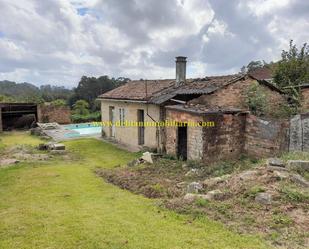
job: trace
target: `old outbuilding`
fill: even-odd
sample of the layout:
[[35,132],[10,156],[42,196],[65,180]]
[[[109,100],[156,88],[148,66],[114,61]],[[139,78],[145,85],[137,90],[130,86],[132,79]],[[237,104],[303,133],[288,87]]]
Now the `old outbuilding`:
[[[243,153],[251,150],[246,148],[246,131],[249,118],[248,91],[253,87],[259,87],[265,96],[265,101],[271,111],[279,109],[287,103],[282,91],[272,84],[269,79],[263,79],[263,74],[239,74],[219,76],[207,76],[203,78],[186,79],[186,57],[176,57],[176,79],[164,80],[145,80],[131,81],[126,84],[106,93],[100,95],[103,127],[103,134],[107,137],[117,141],[137,148],[148,147],[156,149],[161,152],[173,154],[184,159],[193,159],[204,160],[236,157]],[[211,127],[189,126],[176,126],[172,127],[160,126],[131,126],[124,121],[136,122],[141,124],[150,122],[161,123],[168,120],[178,122],[214,122],[215,126]],[[265,145],[264,152],[269,153],[280,151],[275,141]],[[276,131],[270,139],[276,139],[279,131]]]

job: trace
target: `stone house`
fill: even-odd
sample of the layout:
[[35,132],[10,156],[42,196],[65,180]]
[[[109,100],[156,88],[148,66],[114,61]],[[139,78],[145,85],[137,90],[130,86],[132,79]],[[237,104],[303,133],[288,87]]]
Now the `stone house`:
[[[248,116],[248,107],[246,103],[247,90],[251,85],[256,84],[262,87],[266,93],[268,104],[276,108],[280,105],[285,103],[285,99],[281,91],[265,79],[256,79],[252,74],[240,74],[221,76],[215,76],[193,79],[186,79],[186,57],[176,57],[176,80],[148,80],[132,81],[113,90],[99,96],[101,102],[102,118],[103,122],[109,121],[111,125],[104,125],[102,129],[105,135],[125,144],[137,147],[145,146],[158,149],[160,151],[190,159],[207,160],[214,157],[221,158],[228,158],[235,157],[244,152],[245,142],[246,121]],[[169,127],[154,126],[150,127],[139,127],[120,125],[115,124],[121,124],[126,120],[140,122],[158,122],[166,120],[180,122],[188,122],[193,121],[197,123],[205,121],[211,121],[215,122],[215,127],[186,126],[182,127],[173,126]]]

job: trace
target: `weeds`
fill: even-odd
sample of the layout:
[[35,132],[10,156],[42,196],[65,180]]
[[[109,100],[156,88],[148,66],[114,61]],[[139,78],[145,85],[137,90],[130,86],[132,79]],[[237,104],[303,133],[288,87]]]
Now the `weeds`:
[[280,191],[283,195],[283,199],[285,199],[287,201],[298,203],[302,203],[309,202],[309,195],[307,193],[303,193],[295,189],[289,188],[291,187],[284,186]]
[[263,187],[259,186],[253,186],[252,188],[245,192],[244,196],[247,198],[253,198],[251,199],[255,198],[255,197],[258,193],[265,192],[265,189]]

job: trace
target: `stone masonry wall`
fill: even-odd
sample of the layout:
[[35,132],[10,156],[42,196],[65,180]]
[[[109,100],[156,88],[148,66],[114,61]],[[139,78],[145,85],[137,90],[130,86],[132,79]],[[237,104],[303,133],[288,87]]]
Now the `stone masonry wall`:
[[[202,116],[200,115],[190,113],[171,110],[167,110],[167,119],[177,121],[193,121],[198,122],[202,121],[209,122],[213,121],[215,123],[215,127],[188,127],[187,142],[187,149],[188,159],[193,160],[201,160],[208,162],[224,159],[236,158],[243,153],[245,138],[244,140],[245,128],[245,114],[236,115],[232,114],[218,114]],[[166,127],[166,150],[168,154],[175,155],[177,154],[177,127]]]
[[[188,159],[197,160],[202,160],[205,162],[212,162],[220,160],[235,159],[244,154],[257,158],[273,156],[289,149],[288,148],[289,123],[287,120],[262,119],[246,113],[232,114],[211,114],[202,116],[173,110],[167,110],[167,116],[168,120],[182,121],[196,121],[198,122],[202,120],[207,122],[211,121],[215,123],[215,127],[188,127],[187,148]],[[167,127],[166,132],[166,149],[168,154],[177,155],[177,127]],[[309,136],[309,127],[307,136]],[[309,117],[308,122],[309,125]]]
[[210,162],[220,160],[231,159],[238,158],[243,152],[245,140],[245,130],[246,114],[217,114],[215,115],[209,115],[205,117],[206,120],[215,122],[215,127],[205,127],[203,134],[204,145],[203,152],[203,161]]
[[[224,88],[220,89],[212,94],[204,95],[191,101],[191,103],[200,104],[206,105],[207,107],[238,108],[248,110],[246,103],[246,98],[248,89],[251,85],[256,83],[258,81],[248,78],[247,79],[239,81],[229,85]],[[277,108],[281,105],[286,103],[284,96],[277,92],[272,90],[264,85],[260,85],[264,90],[266,94],[266,100],[268,104]],[[271,107],[269,111],[274,111]]]
[[[202,127],[187,127],[187,154],[189,160],[201,160],[203,155],[203,137],[202,135],[203,131]],[[186,121],[199,122],[203,120],[202,116],[190,113],[171,110],[167,110],[166,114],[167,116],[167,120],[172,121],[184,122]],[[166,150],[167,154],[176,156],[178,150],[177,145],[178,141],[177,140],[178,133],[177,132],[177,127],[166,127]]]
[[71,114],[71,112],[69,107],[64,106],[58,107],[51,105],[42,105],[38,106],[38,118],[39,122],[47,123],[50,122],[56,122],[60,124],[67,124],[71,123],[71,118],[70,120]]
[[263,157],[274,156],[278,154],[283,151],[288,151],[288,144],[289,124],[288,120],[282,120],[262,119],[257,117],[253,115],[248,115],[246,122],[246,131],[245,152],[247,155],[255,157]]

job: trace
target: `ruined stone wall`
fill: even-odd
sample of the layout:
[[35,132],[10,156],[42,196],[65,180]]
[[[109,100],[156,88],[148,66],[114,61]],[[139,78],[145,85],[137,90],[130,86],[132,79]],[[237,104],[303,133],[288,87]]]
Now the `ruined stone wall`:
[[281,153],[283,151],[288,151],[288,144],[289,124],[288,120],[261,119],[253,115],[247,115],[246,126],[246,131],[245,152],[247,155],[255,157],[263,157],[274,156]]
[[214,127],[207,127],[203,128],[203,138],[204,142],[203,153],[203,161],[208,162],[220,160],[231,159],[238,158],[243,152],[244,147],[245,143],[245,130],[246,114],[218,114],[214,115],[207,115],[204,120],[216,122]]
[[[207,105],[205,106],[209,107],[213,107],[218,108],[218,107],[225,108],[237,108],[241,109],[248,110],[248,107],[246,103],[247,93],[250,86],[258,81],[248,78],[247,79],[241,80],[216,91],[212,94],[204,95],[191,101],[190,103]],[[266,103],[270,106],[269,110],[270,113],[274,111],[273,107],[277,108],[286,103],[284,96],[277,92],[272,90],[266,86],[259,84],[265,93],[266,97]]]
[[[202,160],[206,162],[215,161],[222,159],[238,158],[242,154],[245,140],[244,138],[245,130],[245,114],[241,114],[237,115],[233,114],[223,114],[201,115],[171,110],[167,110],[167,119],[181,122],[188,121],[201,122],[199,121],[210,122],[215,122],[215,127],[188,127],[187,140],[187,151],[188,159],[193,160]],[[166,150],[168,154],[176,155],[178,150],[177,146],[178,140],[177,127],[166,127]]]
[[58,107],[51,105],[43,105],[45,104],[38,106],[38,121],[43,123],[56,122],[60,124],[67,124],[71,123],[71,118],[70,120],[71,115],[71,111],[69,107],[63,106]]
[[[187,129],[187,155],[189,160],[201,160],[203,156],[203,131],[202,127],[190,127],[190,125]],[[186,121],[199,122],[203,120],[203,117],[192,113],[178,111],[172,110],[167,110],[166,114],[168,121],[173,121],[184,122]],[[178,148],[177,147],[178,142],[177,138],[178,134],[178,128],[173,126],[174,127],[166,127],[166,153],[171,155],[176,156]]]

